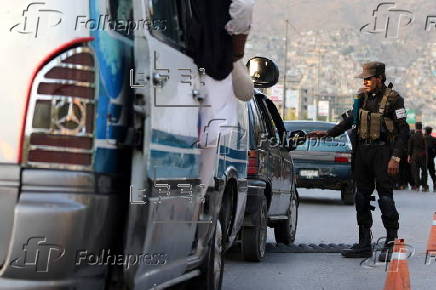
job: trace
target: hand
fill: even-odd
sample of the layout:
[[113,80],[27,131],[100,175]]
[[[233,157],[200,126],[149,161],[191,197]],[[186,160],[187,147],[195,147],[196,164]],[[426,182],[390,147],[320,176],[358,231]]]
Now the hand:
[[390,159],[388,165],[388,174],[392,176],[397,175],[399,172],[399,162],[396,161],[392,159]]
[[307,134],[307,138],[319,138],[326,137],[327,135],[327,131],[317,130],[315,131],[313,131]]
[[412,161],[411,156],[408,156],[407,161],[409,163],[413,162]]

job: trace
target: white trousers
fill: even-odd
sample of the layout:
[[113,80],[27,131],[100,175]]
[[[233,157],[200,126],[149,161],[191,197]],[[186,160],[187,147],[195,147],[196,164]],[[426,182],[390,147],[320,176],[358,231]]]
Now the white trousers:
[[199,138],[202,149],[201,153],[200,176],[202,184],[206,185],[205,190],[211,184],[218,165],[218,142],[220,134],[222,136],[230,132],[230,128],[224,128],[227,126],[237,126],[238,122],[238,115],[237,111],[239,102],[234,95],[232,83],[232,76],[230,73],[228,77],[221,81],[217,81],[206,75],[204,79],[203,93],[204,97],[203,105],[200,109],[200,134]]

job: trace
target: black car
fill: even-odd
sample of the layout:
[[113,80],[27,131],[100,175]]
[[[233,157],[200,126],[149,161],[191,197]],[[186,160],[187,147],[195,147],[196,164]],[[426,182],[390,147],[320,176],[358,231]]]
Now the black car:
[[[297,146],[296,150],[292,153],[297,175],[297,187],[337,190],[341,190],[341,198],[344,204],[354,204],[355,186],[352,179],[351,164],[351,154],[352,150],[351,143],[346,133],[335,138],[307,139],[305,143]],[[315,130],[328,130],[336,125],[334,123],[326,122],[304,121],[286,121],[284,127],[288,130],[294,130],[299,129],[308,133]]]
[[[298,194],[296,188],[292,159],[288,152],[295,148],[286,138],[283,122],[274,104],[263,94],[257,93],[254,99],[248,103],[249,119],[249,141],[248,186],[247,201],[244,222],[241,232],[243,258],[249,261],[260,261],[264,258],[267,235],[267,226],[273,227],[276,241],[290,245],[295,239],[298,213]],[[268,63],[272,62],[263,58],[255,58]]]

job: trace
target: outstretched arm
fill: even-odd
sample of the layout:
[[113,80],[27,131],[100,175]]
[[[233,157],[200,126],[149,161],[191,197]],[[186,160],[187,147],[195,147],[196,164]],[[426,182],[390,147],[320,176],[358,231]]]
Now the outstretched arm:
[[335,126],[327,131],[323,131],[319,130],[317,131],[313,131],[308,134],[307,135],[308,138],[313,138],[332,137],[336,137],[342,134],[346,131],[352,127],[353,121],[353,116],[349,116],[343,120]]

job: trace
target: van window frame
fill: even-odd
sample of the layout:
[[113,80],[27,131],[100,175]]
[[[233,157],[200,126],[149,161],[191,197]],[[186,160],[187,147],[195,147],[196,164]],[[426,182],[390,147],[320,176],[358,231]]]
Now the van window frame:
[[[148,13],[150,22],[149,31],[151,35],[168,45],[186,54],[187,48],[187,42],[189,30],[189,24],[192,18],[191,0],[144,0],[149,2],[149,9]],[[169,12],[174,14],[174,22],[170,23],[169,19],[158,19],[156,14],[154,1],[158,1],[163,4],[166,1],[171,5],[171,9],[173,9]],[[163,33],[168,30],[170,26],[175,24],[177,25],[176,32],[178,32],[178,36],[176,40],[174,35]]]

